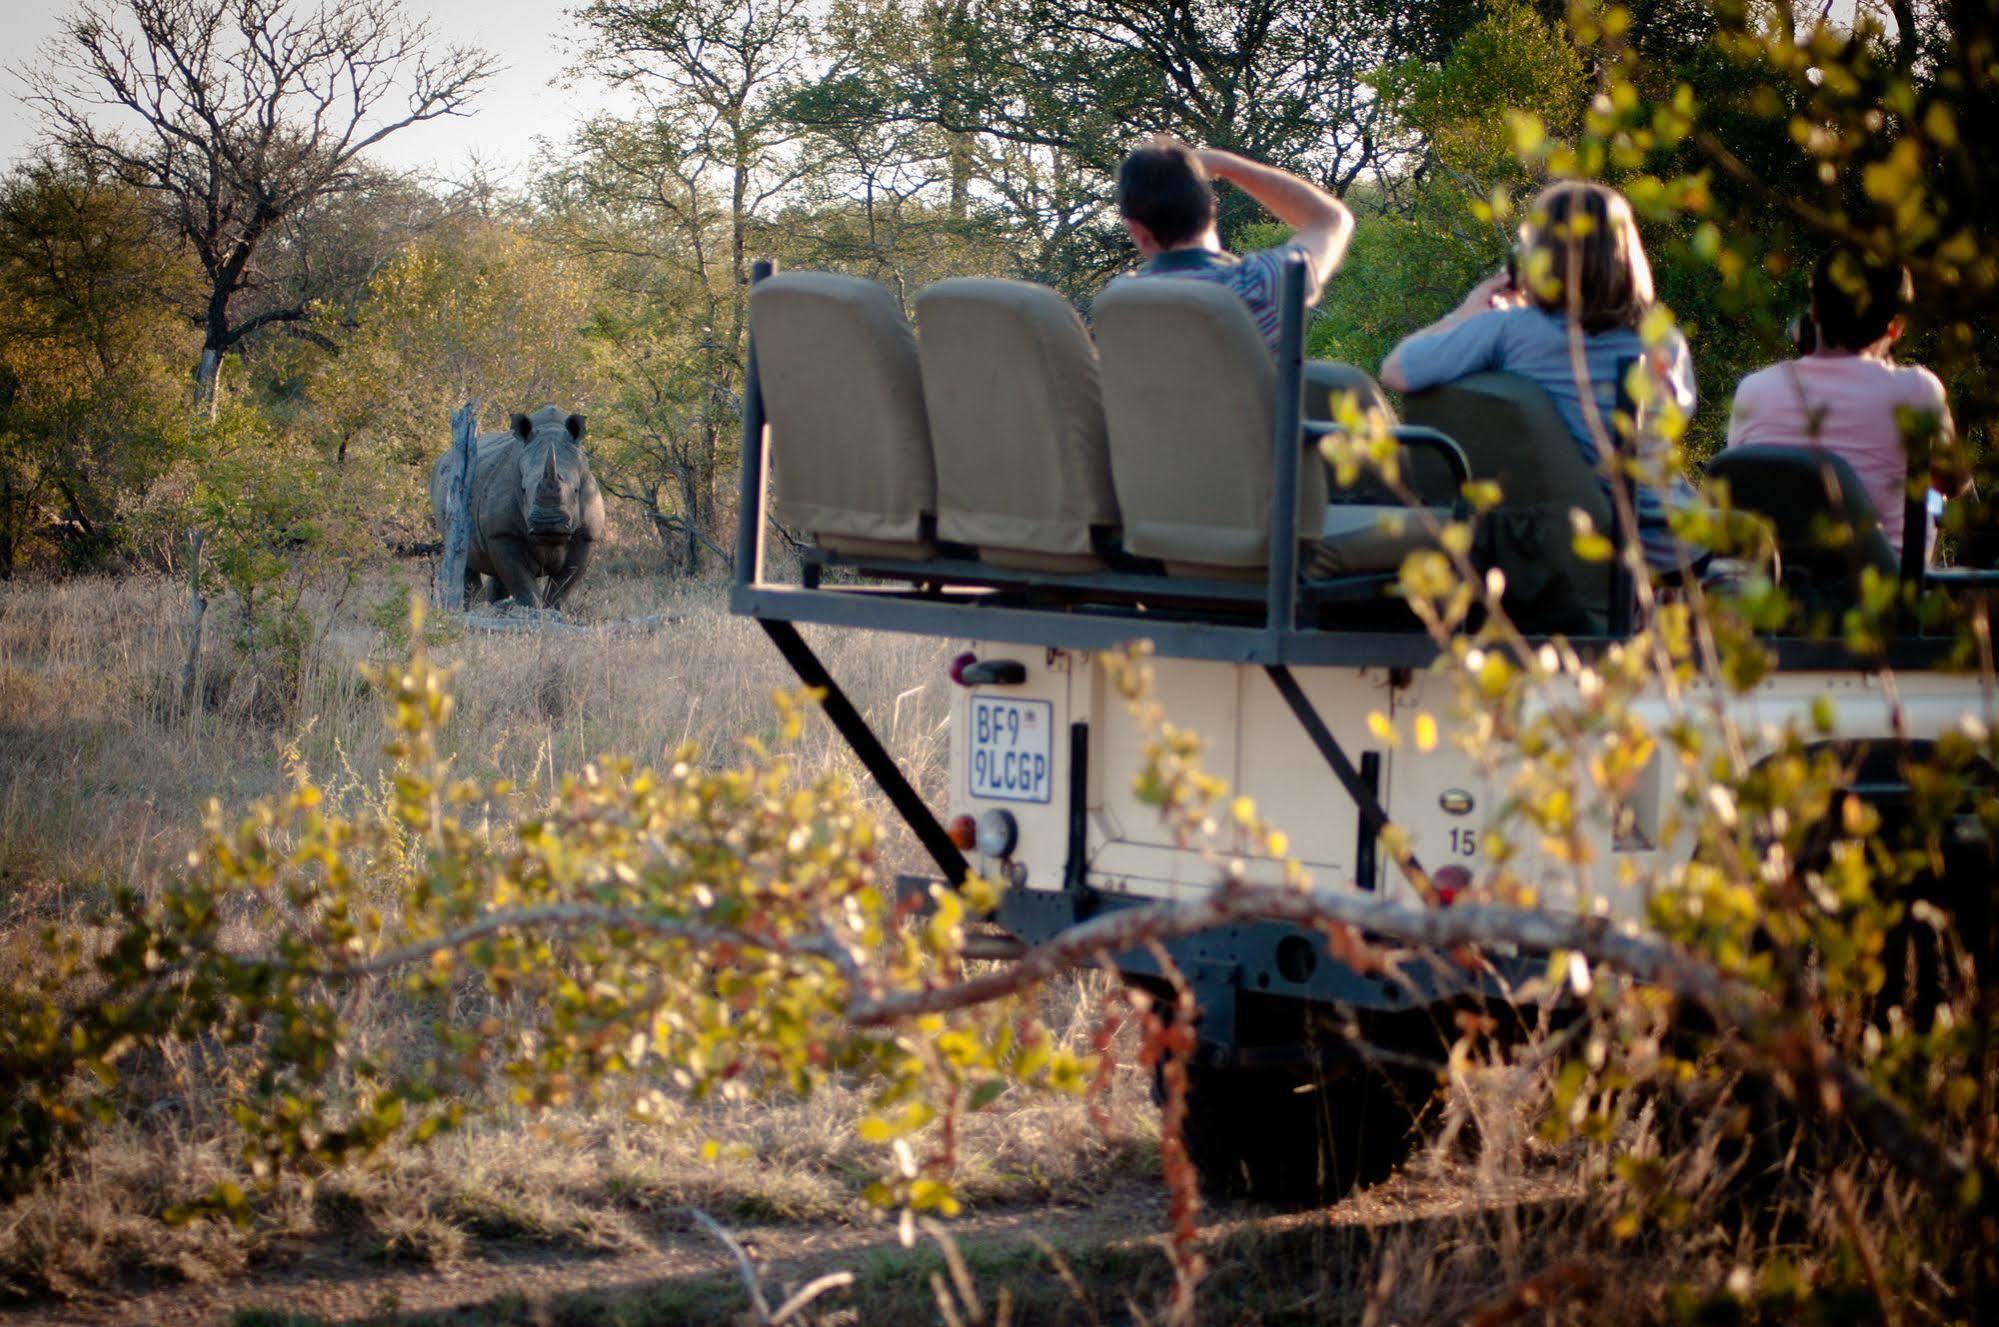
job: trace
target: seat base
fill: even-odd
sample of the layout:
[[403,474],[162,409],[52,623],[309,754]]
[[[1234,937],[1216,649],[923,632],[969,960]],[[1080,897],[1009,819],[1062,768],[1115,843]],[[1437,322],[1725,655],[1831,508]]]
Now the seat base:
[[878,539],[819,531],[814,537],[821,546],[834,553],[851,558],[884,558],[900,560],[923,560],[935,556],[937,552],[936,544],[928,539],[909,541]]

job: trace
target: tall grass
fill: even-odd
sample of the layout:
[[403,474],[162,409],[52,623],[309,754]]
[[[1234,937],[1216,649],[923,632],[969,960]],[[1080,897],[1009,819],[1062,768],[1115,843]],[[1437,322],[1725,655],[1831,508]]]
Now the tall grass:
[[[148,1068],[158,1093],[144,1112],[105,1133],[48,1185],[0,1216],[0,1290],[73,1292],[139,1269],[195,1279],[222,1275],[314,1231],[376,1256],[451,1259],[482,1231],[599,1249],[633,1241],[631,1212],[693,1202],[734,1218],[823,1221],[861,1219],[860,1190],[874,1172],[850,1129],[865,1094],[840,1088],[805,1103],[688,1105],[663,1125],[640,1127],[610,1110],[529,1121],[500,1108],[470,1133],[301,1190],[268,1195],[253,1230],[163,1226],[160,1213],[237,1174],[210,1064],[191,1048],[177,1062]],[[211,613],[197,704],[181,705],[186,590],[166,581],[105,579],[0,586],[0,941],[0,964],[24,962],[17,940],[42,920],[79,924],[114,884],[156,889],[183,861],[209,797],[234,805],[276,789],[296,761],[347,797],[373,796],[385,766],[381,709],[362,665],[392,665],[407,650],[402,584],[389,579],[320,606],[313,653],[285,673],[284,691],[233,643],[226,607]],[[580,609],[585,622],[662,617],[658,628],[573,634],[489,634],[433,623],[432,656],[455,669],[447,751],[461,772],[513,779],[530,798],[606,752],[654,762],[691,740],[717,760],[734,761],[741,738],[773,731],[772,691],[798,685],[756,625],[727,615],[718,590],[633,579],[600,581]],[[813,644],[923,792],[939,802],[945,767],[946,643],[910,637],[822,632]],[[1079,1192],[1149,1149],[1142,1130],[1106,1144],[1079,1103],[1025,1099],[967,1137],[968,1196],[997,1202]],[[346,1008],[356,1041],[379,1053],[425,1042],[425,1018],[387,985],[360,995]],[[872,796],[866,775],[826,725],[813,725],[793,758],[808,775],[841,768]],[[1091,977],[1052,994],[1058,1023],[1080,1040]],[[1124,1083],[1113,1105],[1143,1121],[1143,1087]],[[709,1162],[700,1153],[710,1136],[737,1144]],[[901,863],[921,869],[913,843],[902,842]]]
[[[0,914],[45,904],[79,883],[152,880],[182,859],[199,807],[213,796],[231,805],[278,787],[287,759],[300,759],[324,778],[370,784],[383,766],[381,709],[360,668],[401,658],[402,583],[385,580],[344,598],[338,613],[321,604],[316,646],[277,695],[272,677],[231,646],[227,606],[211,612],[196,706],[181,707],[178,678],[186,656],[184,587],[152,579],[88,579],[0,586]],[[634,579],[595,587],[583,610],[602,621],[657,614],[670,620],[654,630],[552,635],[448,632],[431,645],[434,656],[454,667],[455,714],[445,741],[462,772],[510,778],[527,787],[553,788],[563,774],[609,751],[652,762],[689,740],[725,760],[743,735],[770,732],[770,692],[798,684],[754,623],[728,615],[718,590]],[[825,632],[813,643],[922,791],[939,794],[945,766],[946,644],[918,637]],[[837,765],[868,786],[865,775],[828,726],[818,725],[797,755],[808,774]]]
[[[810,1227],[872,1220],[859,1195],[876,1164],[851,1129],[867,1098],[862,1085],[839,1085],[806,1101],[677,1103],[664,1120],[637,1124],[611,1103],[528,1118],[497,1102],[466,1132],[259,1196],[252,1224],[162,1222],[165,1210],[243,1173],[221,1112],[227,1063],[187,1046],[148,1070],[148,1099],[32,1192],[0,1211],[0,1298],[99,1295],[144,1280],[213,1281],[312,1252],[367,1267],[458,1262],[495,1238],[579,1252],[631,1250],[657,1238],[671,1211],[694,1205],[735,1226]],[[403,657],[402,583],[386,579],[317,609],[316,646],[280,689],[232,644],[226,611],[214,613],[196,706],[180,705],[185,590],[168,582],[131,579],[0,585],[0,968],[22,962],[33,924],[80,921],[112,885],[156,889],[183,860],[208,797],[237,804],[281,786],[288,762],[302,761],[345,796],[372,796],[385,766],[378,702],[360,667]],[[1210,1213],[1208,1305],[1217,1321],[1644,1321],[1677,1312],[1674,1287],[1729,1288],[1779,1228],[1731,1203],[1716,1138],[1665,1132],[1648,1114],[1624,1121],[1615,1146],[1545,1143],[1537,1133],[1556,1057],[1529,1046],[1509,1060],[1458,1063],[1428,1122],[1433,1140],[1397,1179],[1330,1212],[1285,1218],[1225,1209]],[[672,620],[656,631],[492,636],[441,627],[431,653],[454,666],[457,707],[445,741],[459,768],[543,790],[606,751],[651,761],[691,740],[724,760],[741,737],[769,731],[768,693],[795,683],[755,625],[727,615],[717,590],[606,576],[579,608],[597,622],[656,615]],[[1106,1135],[1082,1102],[1017,1093],[968,1122],[960,1147],[971,1205],[1083,1202],[1155,1167],[1157,1127],[1142,1074],[1125,1069],[1111,1086]],[[914,638],[824,631],[813,642],[933,805],[943,801],[948,643]],[[1146,1238],[1161,1213],[1151,1208],[1130,1231],[1055,1255],[973,1251],[985,1292],[1007,1289],[1024,1320],[1123,1321],[1164,1297],[1168,1265]],[[1619,1205],[1631,1201],[1609,1168],[1616,1153],[1670,1153],[1676,1222],[1640,1239],[1618,1236]],[[345,1014],[371,1051],[422,1050],[424,1016],[386,984],[357,994]],[[1799,1198],[1782,1257],[1801,1268],[1827,1259],[1843,1219],[1836,1193],[1821,1184]],[[904,1259],[897,1272],[861,1269],[867,1300],[892,1321],[933,1316],[928,1271]],[[1092,971],[1046,992],[1052,1026],[1085,1050],[1106,978]],[[815,725],[797,756],[809,773],[840,767],[873,792],[832,732]],[[1842,1179],[1876,1196],[1876,1213],[1916,1212],[1871,1175]],[[1888,1242],[1912,1238],[1894,1218],[1875,1234]],[[632,1320],[577,1308],[575,1322]]]

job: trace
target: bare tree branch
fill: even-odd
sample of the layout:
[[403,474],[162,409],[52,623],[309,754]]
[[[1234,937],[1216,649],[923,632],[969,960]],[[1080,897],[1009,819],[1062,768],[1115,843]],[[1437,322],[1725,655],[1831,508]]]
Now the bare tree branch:
[[1477,951],[1577,955],[1596,966],[1671,992],[1748,1038],[1763,1064],[1788,1076],[1799,1101],[1846,1117],[1883,1157],[1947,1204],[1956,1203],[1973,1168],[1969,1158],[1935,1139],[1832,1049],[1811,1019],[1783,1009],[1764,992],[1671,943],[1604,917],[1479,903],[1433,908],[1392,904],[1354,894],[1310,892],[1229,880],[1196,903],[1158,902],[1099,915],[1025,951],[1016,961],[982,976],[921,988],[883,991],[846,947],[830,935],[782,937],[631,910],[583,904],[559,904],[494,912],[445,935],[412,943],[328,973],[335,977],[366,977],[425,960],[506,929],[627,930],[701,945],[830,964],[848,985],[842,1016],[856,1028],[884,1027],[929,1014],[975,1007],[1027,991],[1068,969],[1141,946],[1184,938],[1245,920],[1284,921],[1313,930],[1358,932],[1477,966]]
[[197,377],[205,382],[218,358],[260,327],[309,318],[310,307],[296,300],[248,309],[272,283],[262,258],[279,225],[319,200],[352,189],[365,173],[364,153],[398,131],[441,116],[459,114],[496,67],[491,57],[474,48],[433,49],[426,24],[405,18],[391,0],[334,0],[311,11],[282,0],[82,0],[46,45],[32,96],[54,140],[156,197],[162,212],[199,261],[210,286],[197,320],[205,332]]

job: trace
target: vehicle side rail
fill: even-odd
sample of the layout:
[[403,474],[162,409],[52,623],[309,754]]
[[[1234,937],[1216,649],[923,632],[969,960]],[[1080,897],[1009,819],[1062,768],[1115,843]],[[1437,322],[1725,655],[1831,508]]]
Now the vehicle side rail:
[[[1244,582],[1133,571],[1053,572],[1002,566],[971,558],[936,557],[915,562],[875,557],[846,557],[818,549],[806,553],[807,565],[820,569],[841,568],[875,579],[904,581],[927,587],[975,587],[1032,592],[1040,599],[1123,599],[1139,603],[1232,606],[1261,606],[1266,590],[1261,580]],[[1396,583],[1395,574],[1370,572],[1301,583],[1299,595],[1302,606],[1378,599]]]
[[[1427,426],[1396,424],[1389,428],[1390,435],[1402,448],[1434,454],[1439,457],[1450,472],[1452,483],[1452,506],[1457,517],[1462,518],[1468,506],[1462,490],[1471,478],[1469,460],[1460,444],[1441,431]],[[1345,434],[1348,430],[1343,425],[1308,419],[1301,426],[1307,440],[1314,442],[1327,437]]]

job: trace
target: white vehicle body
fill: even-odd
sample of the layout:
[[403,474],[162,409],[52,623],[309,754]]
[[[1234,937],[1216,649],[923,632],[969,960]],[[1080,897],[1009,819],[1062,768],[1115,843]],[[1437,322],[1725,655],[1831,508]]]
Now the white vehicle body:
[[[951,719],[949,811],[955,816],[1007,811],[1018,824],[1018,843],[1007,862],[980,855],[981,872],[1027,890],[1058,891],[1075,884],[1069,861],[1072,729],[1080,724],[1087,736],[1082,805],[1087,814],[1083,884],[1110,897],[1173,900],[1211,889],[1226,869],[1256,880],[1276,880],[1276,863],[1256,857],[1225,822],[1209,844],[1180,845],[1156,808],[1142,803],[1132,790],[1145,736],[1090,652],[987,643],[972,646],[977,657],[1018,660],[1027,675],[1019,685],[975,685],[956,692]],[[1152,659],[1158,701],[1169,721],[1204,738],[1206,771],[1223,779],[1282,831],[1315,889],[1374,892],[1387,901],[1416,902],[1415,892],[1386,853],[1368,851],[1357,808],[1260,667],[1207,660]],[[1304,667],[1294,674],[1332,733],[1375,786],[1380,802],[1427,870],[1460,864],[1479,880],[1487,831],[1532,840],[1501,821],[1508,800],[1507,770],[1483,768],[1448,739],[1423,752],[1406,740],[1389,749],[1369,728],[1369,715],[1382,714],[1406,733],[1417,713],[1437,717],[1448,734],[1454,702],[1448,679],[1424,670]],[[1778,672],[1728,705],[1754,760],[1787,728],[1811,733],[1814,706],[1828,701],[1833,727],[1816,740],[1884,743],[1905,738],[1931,740],[1962,722],[1971,679],[1932,672],[1900,675],[1890,695],[1875,672]],[[1656,758],[1620,809],[1599,803],[1584,814],[1593,864],[1582,871],[1527,848],[1508,865],[1549,906],[1590,906],[1635,919],[1643,914],[1643,895],[1616,882],[1660,880],[1692,850],[1686,835],[1673,836],[1678,793],[1673,773]],[[1673,708],[1662,698],[1637,706],[1654,732],[1664,732]],[[1704,715],[1708,702],[1698,695],[1679,699],[1681,710]]]
[[[1545,391],[1525,380],[1489,373],[1406,398],[1407,421],[1387,430],[1404,486],[1391,494],[1337,477],[1337,372],[1318,380],[1303,359],[1306,273],[1285,265],[1277,356],[1235,296],[1207,282],[1120,279],[1096,296],[1088,329],[1058,292],[1020,282],[948,279],[917,294],[918,334],[897,297],[873,283],[829,273],[760,274],[753,286],[732,611],[758,622],[910,829],[935,869],[905,882],[926,898],[976,872],[1005,883],[995,920],[1020,944],[1036,944],[1117,908],[1202,897],[1231,875],[1274,881],[1281,866],[1252,852],[1223,813],[1211,842],[1188,844],[1133,790],[1147,738],[1097,656],[1148,641],[1155,698],[1168,721],[1206,741],[1203,765],[1283,832],[1312,889],[1419,901],[1380,836],[1391,824],[1432,879],[1462,891],[1490,878],[1488,830],[1512,840],[1508,868],[1543,906],[1643,917],[1646,888],[1667,887],[1694,850],[1679,769],[1664,754],[1610,805],[1578,781],[1585,867],[1559,860],[1509,816],[1524,766],[1482,765],[1450,739],[1461,723],[1453,680],[1431,668],[1440,651],[1398,593],[1399,577],[1447,521],[1486,541],[1474,562],[1504,575],[1515,627],[1597,655],[1630,638],[1638,599],[1618,560],[1589,562],[1575,552],[1577,519],[1615,533],[1608,476],[1584,458]],[[1418,961],[1388,975],[1343,961],[1322,935],[1259,917],[1109,956],[1126,980],[1159,993],[1175,983],[1193,998],[1194,1039],[1183,1139],[1204,1181],[1223,1190],[1324,1198],[1402,1156],[1458,1008],[1471,1004],[1505,1021],[1546,955],[1488,953],[1482,966]],[[1791,733],[1895,753],[1939,737],[1979,706],[1977,678],[1940,671],[1955,643],[1915,631],[1872,656],[1808,634],[1772,639],[1775,670],[1752,694],[1727,700],[1744,758],[1755,762]],[[974,642],[956,666],[946,804],[929,805],[802,634],[801,624]],[[1814,454],[1753,456],[1734,448],[1736,505],[1801,526],[1783,554],[1822,622],[1897,562],[1870,515],[1830,554],[1809,526],[1857,510],[1828,496],[1854,488]],[[766,578],[763,533],[772,518],[804,536],[795,583]],[[1721,723],[1704,696],[1636,702],[1656,736],[1672,722]],[[1999,573],[1942,576],[1903,556],[1898,574],[1910,588],[1999,585]],[[1473,482],[1503,487],[1501,504],[1473,514]],[[1425,713],[1443,736],[1426,750],[1410,738]],[[1864,794],[1893,801],[1893,775]],[[1404,735],[1387,744],[1370,715]]]

